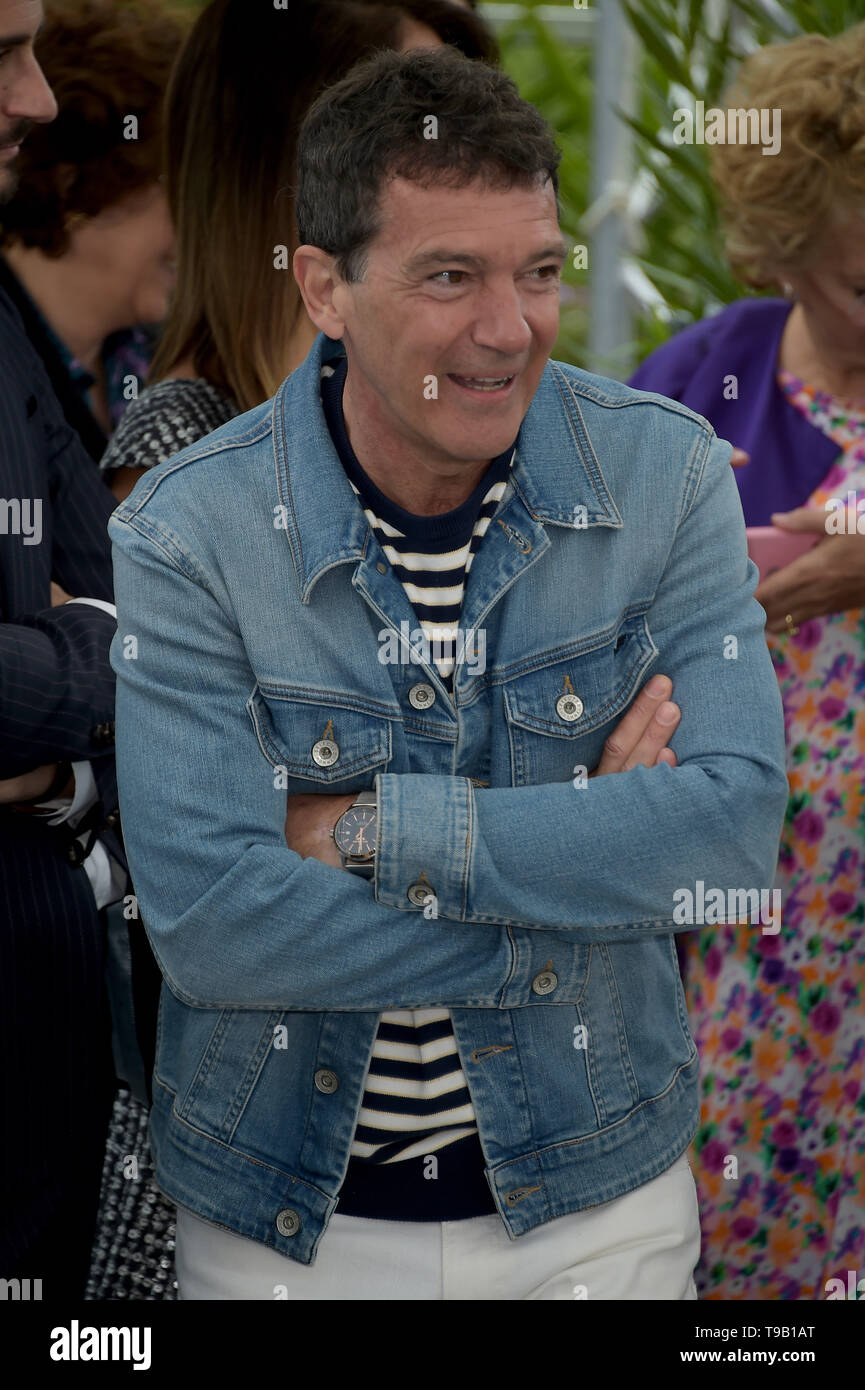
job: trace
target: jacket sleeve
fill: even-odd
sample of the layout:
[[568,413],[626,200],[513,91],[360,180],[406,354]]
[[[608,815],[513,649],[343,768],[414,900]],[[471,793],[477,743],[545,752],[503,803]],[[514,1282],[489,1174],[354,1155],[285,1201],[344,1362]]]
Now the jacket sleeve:
[[659,652],[656,669],[669,675],[683,717],[671,743],[679,763],[600,777],[577,790],[571,782],[477,791],[466,778],[387,774],[378,777],[380,834],[376,889],[378,902],[413,912],[405,891],[423,869],[436,895],[439,915],[458,922],[550,928],[586,942],[628,941],[690,925],[676,920],[677,890],[696,892],[696,882],[722,890],[766,890],[772,885],[788,792],[780,692],[764,636],[765,612],[753,598],[758,570],[748,558],[742,514],[727,445],[712,434],[647,619]]
[[52,579],[72,596],[112,601],[111,547],[107,529],[109,517],[118,504],[97,467],[63,417],[54,394],[47,390],[39,396],[48,462],[49,485],[51,490],[52,548]]
[[114,679],[108,655],[115,622],[106,614],[80,605],[50,608],[49,582],[52,578],[74,597],[112,600],[111,551],[106,522],[117,504],[82,445],[65,420],[41,360],[31,346],[18,313],[5,295],[0,294],[0,432],[5,452],[0,464],[0,491],[9,497],[19,492],[39,500],[41,523],[40,545],[8,537],[0,577],[0,610],[5,620],[0,626],[0,778],[15,775],[48,761],[104,759],[105,748],[91,740],[91,730],[113,718]]
[[108,613],[88,606],[68,603],[0,625],[0,778],[12,777],[45,763],[57,761],[85,761],[106,756],[105,749],[93,740],[93,729],[114,719],[114,678],[108,655],[116,623]]
[[[376,903],[372,883],[288,849],[284,835],[286,792],[275,788],[272,768],[262,753],[245,706],[256,684],[236,622],[207,587],[203,571],[187,547],[139,512],[129,519],[115,514],[109,528],[113,540],[118,633],[110,655],[117,676],[116,745],[119,796],[129,867],[149,938],[169,987],[184,1003],[205,1008],[360,1011],[415,1007],[507,1008],[539,1004],[530,983],[551,955],[547,933],[487,931],[404,914]],[[582,947],[576,944],[556,962],[560,981],[556,1002],[573,1003],[585,978]]]

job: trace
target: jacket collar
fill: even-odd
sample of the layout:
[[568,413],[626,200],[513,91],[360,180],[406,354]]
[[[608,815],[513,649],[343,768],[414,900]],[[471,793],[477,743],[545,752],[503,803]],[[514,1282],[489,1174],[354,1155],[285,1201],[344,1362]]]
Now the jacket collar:
[[[373,535],[345,474],[329,432],[320,398],[321,367],[344,351],[342,344],[319,332],[304,362],[282,383],[273,400],[273,434],[277,484],[282,521],[289,542],[303,603],[308,603],[317,578],[334,566],[365,559]],[[533,520],[572,527],[599,525],[620,529],[623,522],[605,481],[584,424],[576,396],[559,364],[549,360],[520,429],[510,478],[515,493]]]

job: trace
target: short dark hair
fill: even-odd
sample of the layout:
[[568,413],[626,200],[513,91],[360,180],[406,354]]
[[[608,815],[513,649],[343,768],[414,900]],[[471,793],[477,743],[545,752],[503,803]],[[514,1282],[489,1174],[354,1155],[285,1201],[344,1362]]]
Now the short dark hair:
[[[478,177],[491,188],[527,187],[542,177],[550,179],[558,202],[557,168],[561,157],[552,132],[540,113],[520,96],[513,80],[487,63],[470,60],[450,48],[402,53],[384,51],[355,65],[348,75],[322,93],[309,109],[298,136],[295,212],[300,243],[317,246],[334,256],[339,274],[348,283],[365,275],[368,249],[380,230],[380,198],[386,181],[399,176],[423,186],[463,187]],[[432,115],[437,119],[437,138],[424,138],[425,124]]]

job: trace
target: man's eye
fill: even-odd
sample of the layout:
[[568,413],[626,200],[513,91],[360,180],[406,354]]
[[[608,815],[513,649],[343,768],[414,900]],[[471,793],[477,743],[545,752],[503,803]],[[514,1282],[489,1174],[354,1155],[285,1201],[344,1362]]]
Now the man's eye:
[[[533,269],[530,274],[536,276],[540,279],[551,280],[556,279],[560,276],[561,268],[558,264],[550,264]],[[441,277],[445,276],[452,277],[467,277],[468,271],[453,269],[439,272],[432,276],[431,280],[442,282]],[[461,279],[450,279],[447,283],[454,285],[462,283]]]
[[[562,269],[558,264],[551,264],[537,268],[531,273],[536,274],[541,278],[550,279],[558,278]],[[545,275],[544,272],[551,272]]]
[[[438,280],[442,276],[463,276],[467,274],[467,272],[460,270],[444,270],[431,277],[434,280]],[[453,281],[448,283],[454,283]]]

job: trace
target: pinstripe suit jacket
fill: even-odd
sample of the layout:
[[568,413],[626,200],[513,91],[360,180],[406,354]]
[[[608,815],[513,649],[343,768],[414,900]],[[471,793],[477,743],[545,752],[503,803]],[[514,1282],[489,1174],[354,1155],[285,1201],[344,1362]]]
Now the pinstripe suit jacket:
[[[52,578],[73,597],[112,599],[112,573],[107,521],[116,504],[83,446],[65,421],[44,369],[10,300],[0,292],[0,779],[49,762],[91,760],[101,798],[94,820],[110,853],[125,863],[119,838],[113,751],[114,677],[107,654],[116,624],[109,613],[88,605],[49,606]],[[70,832],[37,817],[0,808],[0,1122],[13,1130],[0,1138],[1,1191],[15,1196],[0,1208],[0,1275],[40,1275],[51,1230],[74,1245],[78,1208],[92,1212],[92,1175],[98,1184],[106,1087],[110,1079],[110,1042],[104,996],[104,925]],[[82,1260],[88,1237],[86,1219],[77,1239]],[[38,1249],[39,1268],[28,1270],[28,1252]]]

